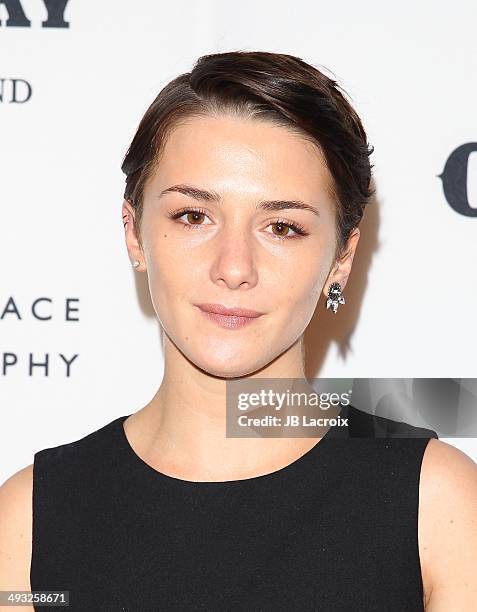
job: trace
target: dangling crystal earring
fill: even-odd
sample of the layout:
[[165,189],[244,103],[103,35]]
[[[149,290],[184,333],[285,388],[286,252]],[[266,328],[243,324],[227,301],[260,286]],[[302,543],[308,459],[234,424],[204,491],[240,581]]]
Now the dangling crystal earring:
[[133,264],[132,264],[134,268],[137,268],[140,264],[141,263],[137,260],[134,260]]
[[334,314],[336,314],[339,304],[345,304],[345,300],[341,293],[342,289],[340,284],[334,281],[330,286],[328,292],[328,298],[326,304],[326,308],[329,309],[331,305]]

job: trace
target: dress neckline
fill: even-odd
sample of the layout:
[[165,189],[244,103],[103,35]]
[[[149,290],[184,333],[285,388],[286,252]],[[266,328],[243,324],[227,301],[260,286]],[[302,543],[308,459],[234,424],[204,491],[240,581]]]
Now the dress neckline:
[[[328,448],[327,442],[330,438],[341,437],[339,430],[344,429],[337,424],[331,425],[318,442],[292,462],[283,467],[268,473],[242,479],[219,481],[196,481],[184,479],[169,475],[154,468],[141,458],[133,448],[128,439],[124,427],[124,422],[131,414],[123,415],[114,420],[111,424],[115,429],[123,451],[130,460],[140,469],[150,477],[177,485],[200,488],[242,486],[280,479],[296,472]],[[335,418],[342,416],[347,416],[347,409],[346,405],[341,405],[341,410]]]

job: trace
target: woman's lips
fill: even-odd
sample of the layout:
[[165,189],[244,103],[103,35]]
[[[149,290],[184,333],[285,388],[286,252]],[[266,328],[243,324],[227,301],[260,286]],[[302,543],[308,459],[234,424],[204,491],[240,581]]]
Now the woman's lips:
[[221,327],[229,329],[235,329],[244,327],[260,317],[263,313],[253,310],[238,308],[228,308],[220,304],[199,304],[198,307],[201,311],[208,319],[213,321]]

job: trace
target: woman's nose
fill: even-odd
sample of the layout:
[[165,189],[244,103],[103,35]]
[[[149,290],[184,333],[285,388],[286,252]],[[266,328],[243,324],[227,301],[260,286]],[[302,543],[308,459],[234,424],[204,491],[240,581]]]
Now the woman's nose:
[[225,233],[214,243],[212,261],[210,272],[211,280],[216,283],[224,284],[233,290],[242,286],[250,288],[256,285],[258,280],[258,275],[256,257],[256,249],[253,241],[253,237],[248,235],[243,229]]

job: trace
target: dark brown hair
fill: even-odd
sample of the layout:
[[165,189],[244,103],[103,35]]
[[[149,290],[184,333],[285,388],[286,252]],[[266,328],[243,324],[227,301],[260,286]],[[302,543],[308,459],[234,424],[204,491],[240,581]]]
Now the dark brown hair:
[[332,195],[336,204],[336,257],[342,255],[351,232],[361,221],[366,203],[374,192],[370,188],[372,166],[369,159],[375,147],[369,147],[366,134],[357,113],[343,95],[336,81],[326,76],[318,69],[291,55],[259,51],[235,51],[201,56],[190,72],[180,75],[163,88],[144,114],[122,163],[121,169],[127,176],[124,196],[136,209],[136,231],[141,248],[141,223],[144,187],[156,168],[170,130],[191,117],[229,114],[272,122],[292,130],[314,143],[322,152],[333,180]]

